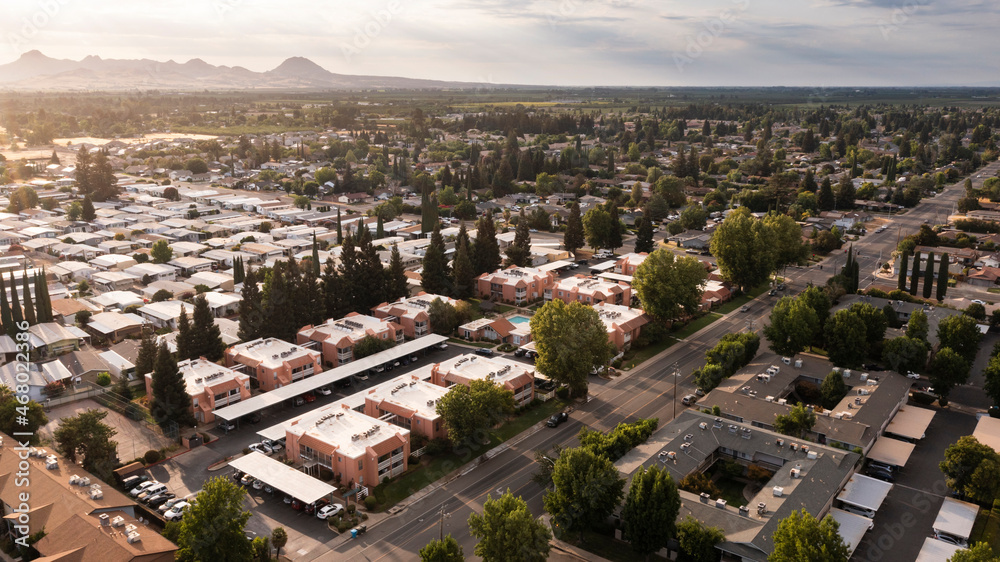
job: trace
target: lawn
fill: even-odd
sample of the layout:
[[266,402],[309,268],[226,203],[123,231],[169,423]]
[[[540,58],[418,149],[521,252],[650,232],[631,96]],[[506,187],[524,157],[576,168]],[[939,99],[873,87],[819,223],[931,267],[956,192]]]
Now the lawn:
[[567,406],[566,402],[556,399],[547,402],[524,412],[491,433],[490,443],[474,447],[456,447],[462,454],[451,451],[430,457],[428,464],[409,470],[401,476],[376,488],[375,493],[383,510],[393,506],[428,485],[457,469],[493,448],[512,438]]
[[755,298],[769,290],[769,283],[764,283],[759,286],[751,290],[746,293],[735,298],[719,307],[716,311],[721,314],[727,314],[736,310],[755,299]]
[[743,490],[747,484],[728,478],[721,478],[714,483],[720,488],[722,499],[726,500],[728,505],[737,508],[746,504],[746,500],[743,495]]
[[638,365],[654,357],[676,343],[677,340],[669,336],[659,342],[651,344],[641,349],[630,348],[623,358],[622,364],[631,367]]
[[[633,562],[642,558],[633,551],[628,543],[609,536],[591,531],[584,531],[585,544],[580,542],[578,533],[573,533],[567,536],[562,537],[563,541],[608,560],[614,562]],[[653,553],[646,559],[652,561],[667,561],[668,559]]]
[[496,343],[488,342],[477,342],[469,341],[457,338],[449,338],[447,341],[451,343],[474,347],[483,348],[492,348],[496,346]]
[[972,531],[970,534],[970,543],[979,542],[986,542],[993,548],[994,552],[1000,552],[1000,513],[994,510],[981,509],[977,517]]
[[722,317],[722,315],[714,312],[707,314],[692,321],[672,334],[673,337],[679,340],[684,340]]

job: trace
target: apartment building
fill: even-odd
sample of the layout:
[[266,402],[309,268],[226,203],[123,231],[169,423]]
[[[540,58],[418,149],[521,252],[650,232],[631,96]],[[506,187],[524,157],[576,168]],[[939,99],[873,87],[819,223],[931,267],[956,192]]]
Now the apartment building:
[[[179,361],[178,368],[184,379],[187,393],[191,400],[191,410],[198,423],[215,423],[214,410],[233,404],[250,397],[250,376],[203,359]],[[152,396],[152,373],[145,374],[145,381],[147,396]]]
[[488,358],[469,353],[435,365],[431,371],[431,382],[445,388],[458,384],[470,385],[473,380],[488,380],[513,392],[516,406],[522,406],[534,399],[534,370],[525,364],[498,357]]
[[546,272],[536,268],[524,268],[513,267],[481,275],[477,280],[477,292],[481,298],[520,305],[541,299],[547,292],[551,291],[556,279],[555,273],[551,271]]
[[552,289],[545,294],[545,300],[559,299],[569,304],[574,301],[592,305],[605,302],[616,305],[627,305],[631,303],[631,287],[627,283],[593,278],[581,274],[557,281]]
[[303,379],[323,371],[320,353],[276,338],[262,338],[227,348],[225,355],[226,367],[242,366],[243,371],[255,379],[262,390],[269,391]]
[[364,413],[373,418],[381,419],[416,433],[422,434],[431,439],[448,437],[441,417],[436,411],[437,402],[449,391],[444,387],[424,381],[420,375],[412,374],[393,379],[368,390],[365,394]]
[[302,345],[312,342],[318,342],[326,368],[334,368],[355,360],[354,347],[367,336],[399,343],[405,340],[402,326],[386,318],[377,318],[352,312],[340,320],[331,319],[318,326],[307,325],[297,333],[297,344]]
[[628,349],[639,336],[642,327],[648,323],[649,319],[641,309],[605,303],[600,303],[592,306],[598,313],[608,333],[609,340],[619,352]]
[[414,339],[431,333],[432,329],[430,324],[429,313],[430,304],[437,299],[454,306],[458,304],[456,300],[449,297],[422,292],[414,297],[404,297],[392,303],[383,303],[372,309],[373,316],[380,319],[387,319],[398,324],[402,327],[404,336],[409,339]]

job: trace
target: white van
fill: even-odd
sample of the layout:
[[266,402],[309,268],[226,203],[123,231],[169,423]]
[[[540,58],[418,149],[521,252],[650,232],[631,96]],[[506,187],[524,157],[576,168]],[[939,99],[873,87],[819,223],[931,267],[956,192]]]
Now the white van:
[[841,509],[847,512],[866,517],[870,519],[874,518],[876,512],[870,509],[857,506],[850,504],[844,503]]

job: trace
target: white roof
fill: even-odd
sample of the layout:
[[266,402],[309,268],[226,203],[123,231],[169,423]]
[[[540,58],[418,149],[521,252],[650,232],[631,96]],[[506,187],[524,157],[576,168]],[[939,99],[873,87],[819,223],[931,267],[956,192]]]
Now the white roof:
[[956,545],[949,544],[931,537],[924,538],[923,546],[914,562],[941,562],[949,559],[958,551],[963,549]]
[[[324,323],[309,329],[300,330],[299,335],[312,339],[328,339],[332,342],[337,342],[346,336],[357,343],[368,335],[381,333],[392,328],[390,321],[386,319],[381,319],[366,315],[358,314],[353,314],[340,319],[329,319]],[[322,334],[313,338],[313,334]]]
[[956,538],[968,539],[971,534],[972,529],[980,508],[974,504],[957,500],[946,496],[932,527],[934,531],[946,533]]
[[909,406],[902,406],[884,431],[901,437],[913,439],[922,439],[935,414],[933,410]]
[[597,275],[600,279],[601,278],[616,282],[621,281],[631,284],[633,281],[633,276],[614,273],[604,272]]
[[272,405],[279,404],[294,397],[357,374],[363,373],[374,367],[393,361],[442,342],[447,341],[447,337],[435,334],[430,334],[411,341],[405,342],[392,348],[350,363],[319,373],[315,375],[215,411],[215,415],[226,420],[234,420]]
[[853,554],[872,524],[872,520],[866,517],[847,512],[833,507],[828,514],[839,524],[838,532],[847,545],[849,550],[849,557]]
[[[423,380],[421,375],[409,373],[384,382],[362,393],[365,398],[378,402],[384,401],[418,413],[426,419],[435,419],[439,417],[436,411],[436,402],[448,393],[448,389]],[[430,369],[422,369],[430,377]]]
[[573,262],[565,260],[559,260],[551,262],[538,266],[538,269],[541,271],[546,272],[554,270],[565,267],[571,266]]
[[884,436],[879,438],[869,452],[868,457],[873,460],[894,466],[904,466],[915,448],[914,444]]
[[193,396],[202,394],[205,388],[217,385],[223,382],[235,380],[241,385],[249,383],[250,376],[203,359],[180,361],[178,368],[184,380],[188,395]]
[[307,435],[319,441],[333,446],[338,454],[353,459],[361,458],[366,452],[368,447],[374,447],[399,435],[409,435],[409,430],[366,415],[343,405],[339,408],[319,416],[306,416],[293,425],[286,426],[287,432],[301,436]]
[[97,296],[89,297],[89,300],[99,305],[106,307],[110,307],[115,306],[123,309],[133,305],[140,305],[144,304],[143,299],[135,293],[130,291],[108,291]]
[[1000,451],[1000,419],[994,418],[985,414],[979,420],[973,435],[978,441],[992,448],[996,451]]
[[89,327],[103,334],[109,334],[116,331],[142,325],[146,322],[138,315],[131,313],[124,314],[116,312],[102,312],[92,316],[88,324]]
[[589,266],[591,270],[605,271],[614,268],[616,264],[616,260],[610,260],[598,264],[593,266]]
[[877,511],[894,485],[860,474],[854,474],[837,498],[842,501],[852,505]]
[[322,354],[318,352],[277,338],[261,338],[232,347],[235,359],[242,357],[257,361],[266,368],[274,369],[282,366],[285,361],[308,355],[317,358]]
[[229,466],[248,474],[297,499],[306,503],[312,503],[335,492],[337,488],[281,462],[255,451],[249,454],[230,462]]

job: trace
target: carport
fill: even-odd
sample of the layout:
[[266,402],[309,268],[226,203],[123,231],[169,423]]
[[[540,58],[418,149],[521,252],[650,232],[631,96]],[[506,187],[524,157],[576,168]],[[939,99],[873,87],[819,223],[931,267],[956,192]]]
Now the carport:
[[958,546],[949,544],[933,538],[929,537],[924,540],[923,546],[914,562],[939,562],[950,559],[956,552],[963,549]]
[[285,493],[309,505],[318,500],[331,495],[335,492],[336,488],[283,463],[256,452],[251,453],[229,463],[230,466],[261,481],[275,489]]
[[978,505],[946,497],[943,502],[932,528],[936,534],[945,534],[968,541],[980,509]]
[[563,268],[568,268],[573,265],[573,261],[563,260],[559,260],[551,262],[538,266],[539,271],[545,272],[562,269]]
[[604,272],[614,268],[616,264],[616,260],[610,260],[588,267],[592,271],[597,271]]
[[375,367],[407,357],[412,354],[447,341],[447,337],[435,334],[431,334],[405,343],[351,363],[322,372],[310,377],[242,401],[238,403],[215,411],[216,416],[228,421],[236,420],[274,405],[280,404],[295,397],[358,374],[362,374]]
[[973,433],[973,435],[979,442],[992,448],[996,451],[1000,451],[1000,419],[994,418],[988,415],[983,415],[979,420]]
[[842,502],[851,505],[877,511],[894,485],[860,474],[854,474],[837,497]]
[[849,558],[853,555],[854,551],[861,542],[866,532],[871,529],[873,524],[872,520],[860,515],[853,514],[833,507],[828,514],[839,524],[838,532],[849,548]]
[[905,439],[916,440],[922,439],[935,414],[933,410],[909,406],[905,406],[900,408],[892,420],[886,428],[885,433],[890,433]]
[[626,275],[614,273],[604,272],[598,275],[599,278],[607,279],[607,280],[616,282],[620,281],[632,284],[633,280],[633,276]]
[[914,444],[887,437],[881,437],[876,442],[867,455],[869,459],[891,466],[902,467],[906,464],[915,447]]

